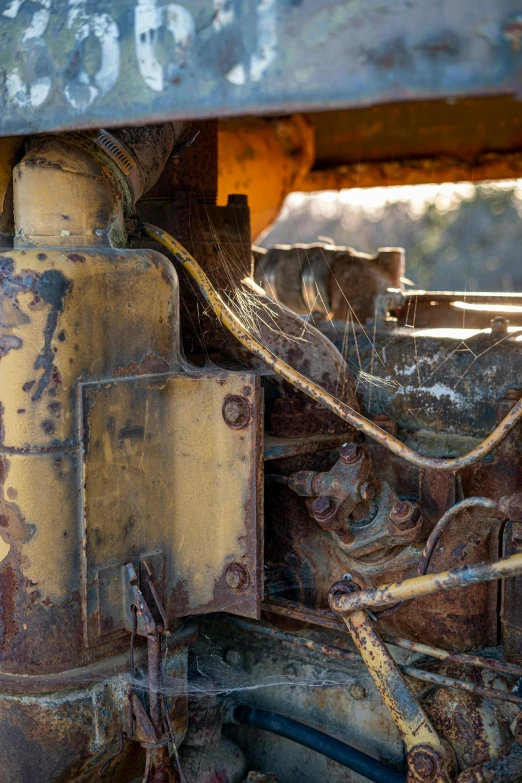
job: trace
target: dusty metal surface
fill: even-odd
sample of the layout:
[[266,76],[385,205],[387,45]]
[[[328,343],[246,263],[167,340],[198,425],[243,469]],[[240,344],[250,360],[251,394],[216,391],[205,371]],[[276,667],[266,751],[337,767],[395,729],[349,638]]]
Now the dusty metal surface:
[[[358,331],[356,339],[348,334],[349,351],[360,351],[362,370],[386,381],[363,385],[364,407],[370,415],[387,414],[398,426],[401,436],[412,444],[418,443],[425,453],[456,454],[468,449],[468,438],[484,436],[493,429],[497,421],[497,403],[509,389],[520,387],[518,366],[522,345],[518,333],[500,336],[486,332],[434,327],[426,330],[407,328]],[[339,343],[334,330],[325,326],[320,328]],[[430,434],[421,445],[422,431]],[[373,352],[372,345],[381,357],[380,362]]]
[[[520,4],[514,0],[497,3],[452,3],[447,0],[435,7],[426,0],[386,5],[378,2],[340,4],[335,0],[297,3],[269,0],[238,6],[203,0],[191,4],[162,6],[140,0],[87,5],[48,0],[31,12],[19,3],[3,3],[1,60],[5,89],[5,106],[0,127],[4,134],[151,122],[165,119],[259,112],[278,113],[294,109],[334,106],[356,106],[393,100],[517,93],[520,58]],[[98,42],[100,59],[90,64],[88,39]],[[357,75],[348,80],[345,73]]]
[[[166,591],[162,597],[169,618],[221,609],[256,618],[262,587],[262,553],[259,528],[261,498],[258,491],[258,473],[261,450],[259,420],[259,378],[245,373],[215,372],[142,377],[82,386],[82,403],[84,424],[86,593],[88,610],[87,633],[90,644],[124,633],[123,604],[118,588],[120,564],[153,554]],[[221,413],[228,395],[239,395],[249,403],[249,419],[240,430],[228,426]],[[233,587],[227,578],[227,567],[235,563],[246,571],[249,580]]]

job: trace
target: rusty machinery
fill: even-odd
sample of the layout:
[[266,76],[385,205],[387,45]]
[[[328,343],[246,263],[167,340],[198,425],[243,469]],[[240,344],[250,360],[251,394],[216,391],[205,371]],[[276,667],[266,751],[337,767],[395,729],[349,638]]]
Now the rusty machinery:
[[[288,191],[515,176],[520,172],[519,81],[522,9],[510,0],[497,4],[444,3],[436,15],[424,0],[406,3],[391,14],[372,0],[363,11],[350,3],[221,2],[169,4],[136,0],[103,5],[7,2],[1,9],[3,97],[0,150],[0,779],[4,783],[174,782],[193,783],[385,781],[416,783],[514,783],[522,779],[522,438],[518,294],[403,291],[404,252],[385,244],[374,257],[324,243],[252,249],[252,242],[275,218]],[[351,371],[354,355],[372,381],[358,389]],[[208,649],[215,668],[201,678]],[[459,329],[466,306],[466,337]]]

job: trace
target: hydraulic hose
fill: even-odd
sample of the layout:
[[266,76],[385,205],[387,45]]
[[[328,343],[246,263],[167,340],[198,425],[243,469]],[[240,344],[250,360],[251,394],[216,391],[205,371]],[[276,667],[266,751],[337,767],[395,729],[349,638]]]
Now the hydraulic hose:
[[232,333],[243,346],[274,370],[277,374],[313,399],[318,401],[338,416],[369,437],[395,454],[421,469],[428,469],[444,471],[456,471],[476,463],[491,453],[505,438],[522,419],[522,399],[518,401],[502,421],[484,441],[466,455],[457,458],[445,459],[432,458],[424,456],[402,442],[305,377],[269,351],[254,337],[250,334],[241,321],[221,298],[200,266],[187,250],[174,238],[166,232],[146,222],[143,227],[149,236],[163,245],[186,270],[195,281],[221,323]]
[[376,783],[406,783],[406,777],[389,766],[340,741],[306,725],[274,712],[263,709],[250,707],[245,705],[239,705],[234,709],[233,718],[235,722],[263,729],[291,740],[301,745],[317,752],[331,759]]

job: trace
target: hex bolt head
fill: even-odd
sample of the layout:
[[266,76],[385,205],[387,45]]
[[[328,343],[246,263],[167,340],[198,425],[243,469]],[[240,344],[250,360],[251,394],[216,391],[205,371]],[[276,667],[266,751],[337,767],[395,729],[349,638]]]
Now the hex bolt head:
[[342,463],[346,465],[352,465],[358,462],[362,458],[364,451],[360,444],[349,442],[342,445],[340,451],[340,458]]
[[320,496],[313,501],[312,508],[312,512],[315,519],[319,522],[327,520],[335,512],[336,508],[335,504],[332,498],[327,496]]
[[248,586],[250,579],[248,571],[241,563],[233,562],[228,567],[225,574],[225,581],[230,588],[236,590],[243,590]]
[[398,501],[392,508],[390,512],[390,519],[394,525],[401,529],[406,529],[414,526],[417,522],[420,516],[420,511],[414,504],[408,501]]
[[498,316],[494,318],[490,321],[491,328],[491,332],[495,334],[507,334],[510,321],[502,316]]
[[234,429],[243,429],[250,422],[251,414],[250,404],[247,398],[238,395],[226,395],[222,409],[223,418],[227,425]]
[[435,772],[435,764],[432,758],[426,753],[421,752],[421,753],[416,754],[413,760],[413,766],[416,772],[421,778],[430,778]]
[[359,493],[363,501],[369,501],[373,499],[376,495],[376,491],[374,485],[370,482],[366,481],[360,486]]

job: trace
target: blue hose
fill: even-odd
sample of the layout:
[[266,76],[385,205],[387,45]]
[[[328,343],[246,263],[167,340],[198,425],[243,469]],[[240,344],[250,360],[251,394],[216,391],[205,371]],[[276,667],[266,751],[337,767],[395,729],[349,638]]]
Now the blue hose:
[[250,707],[245,705],[239,705],[234,709],[233,717],[236,722],[263,729],[286,738],[311,749],[333,760],[367,778],[375,783],[406,783],[405,775],[396,771],[387,765],[344,743],[304,724],[274,712],[263,709]]

